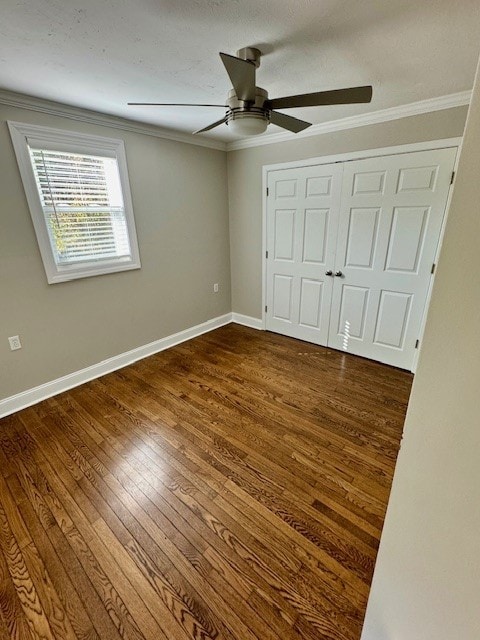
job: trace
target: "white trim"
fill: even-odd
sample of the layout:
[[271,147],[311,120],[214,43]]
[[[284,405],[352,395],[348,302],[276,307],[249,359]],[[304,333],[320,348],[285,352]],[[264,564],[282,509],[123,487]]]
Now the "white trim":
[[137,361],[225,325],[232,321],[232,314],[228,313],[190,328],[104,360],[98,363],[7,398],[0,400],[0,418],[8,415],[87,382],[111,372],[120,369]]
[[472,92],[468,90],[461,92],[447,95],[367,113],[347,117],[314,125],[296,135],[289,132],[282,132],[238,140],[227,144],[227,151],[231,151],[288,141],[339,131],[386,122],[407,117],[468,105],[471,99]]
[[264,328],[262,319],[257,318],[237,313],[233,312],[232,315],[232,322],[248,327],[259,330],[261,330]]
[[[68,281],[80,278],[141,268],[140,260],[129,181],[125,148],[123,140],[73,132],[59,129],[10,121],[7,121],[32,220],[35,230],[43,263],[49,284]],[[69,149],[73,152],[81,152],[114,157],[117,162],[131,254],[128,258],[120,258],[99,262],[94,261],[69,265],[58,265],[55,260],[29,153],[29,143],[33,138],[38,145],[45,144],[45,148]]]
[[[266,314],[265,309],[267,293],[267,275],[266,262],[267,238],[267,195],[268,177],[270,172],[291,168],[357,160],[385,155],[390,155],[457,147],[456,159],[454,168],[456,172],[463,138],[457,137],[446,139],[409,144],[347,153],[276,164],[262,166],[262,328],[266,330]],[[444,220],[436,258],[437,263],[443,239],[443,235],[448,214],[452,191],[451,187],[448,197],[444,216]],[[420,337],[420,346],[424,332],[433,281],[432,277],[432,284],[427,295],[426,308],[421,326]],[[412,373],[416,371],[420,350],[419,348],[412,365]]]
[[0,90],[0,104],[61,117],[94,125],[103,126],[178,142],[225,151],[227,147],[225,142],[164,129],[160,127],[123,118],[63,104],[43,99],[4,90]]

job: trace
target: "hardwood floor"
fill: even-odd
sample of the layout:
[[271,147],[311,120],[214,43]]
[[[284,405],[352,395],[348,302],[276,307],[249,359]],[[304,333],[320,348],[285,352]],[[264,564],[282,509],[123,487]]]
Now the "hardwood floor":
[[0,420],[0,638],[30,639],[43,638],[184,640],[188,639],[261,640],[355,640],[359,638],[412,379],[407,372],[281,336],[229,325]]

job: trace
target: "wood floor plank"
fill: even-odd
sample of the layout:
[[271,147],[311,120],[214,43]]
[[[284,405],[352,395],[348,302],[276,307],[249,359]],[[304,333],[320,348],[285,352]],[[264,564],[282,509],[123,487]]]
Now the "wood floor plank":
[[[16,457],[18,476],[8,478],[15,493],[16,500],[20,505],[28,503],[37,518],[44,533],[50,540],[61,560],[65,570],[75,586],[79,596],[85,604],[98,635],[109,640],[119,640],[121,637],[110,614],[110,603],[105,603],[95,589],[89,576],[72,545],[68,535],[71,529],[70,519],[66,513],[65,518],[58,524],[38,487],[45,484],[40,470],[36,465],[34,457],[35,450],[31,438],[24,430],[24,422],[30,422],[33,412],[30,408],[21,414],[17,434],[11,441],[12,446],[17,446],[17,453]],[[30,448],[26,447],[26,441],[30,441]],[[22,493],[27,499],[22,501]],[[51,499],[56,500],[54,494]],[[15,482],[17,477],[19,482]]]
[[0,640],[9,640],[10,636],[6,621],[0,606]]
[[101,640],[359,640],[368,593],[401,436],[412,376],[398,369],[281,336],[231,324],[74,389],[0,421],[0,640],[66,639]]
[[0,608],[5,625],[12,640],[28,640],[32,639],[32,635],[25,614],[21,605],[20,598],[15,586],[10,575],[6,560],[2,550],[0,547]]
[[77,637],[64,606],[51,580],[50,576],[18,508],[10,492],[7,482],[0,475],[0,496],[8,519],[8,523],[22,553],[28,570],[39,596],[40,601],[43,606],[54,637],[67,640],[73,639]]
[[54,640],[54,636],[44,609],[40,601],[38,593],[26,564],[24,555],[17,542],[10,527],[4,508],[0,505],[0,547],[5,559],[7,570],[10,575],[28,624],[33,636],[47,640]]
[[[62,562],[61,546],[55,544],[59,536],[55,537],[55,528],[51,528],[48,532],[44,530],[32,507],[30,502],[23,491],[17,477],[10,475],[8,479],[10,488],[14,487],[14,495],[20,514],[27,525],[32,537],[32,541],[49,572],[51,579],[74,629],[76,637],[80,640],[99,640],[99,636],[90,618],[88,611],[89,600],[83,591],[84,603],[77,592],[74,585],[79,583],[75,579],[75,573],[72,569],[71,565],[67,564],[67,569]],[[93,614],[96,609],[92,609]]]
[[29,544],[22,551],[29,572],[33,583],[38,593],[40,601],[43,607],[54,638],[61,640],[71,640],[77,638],[70,620],[46,569],[45,565],[36,548],[33,544]]

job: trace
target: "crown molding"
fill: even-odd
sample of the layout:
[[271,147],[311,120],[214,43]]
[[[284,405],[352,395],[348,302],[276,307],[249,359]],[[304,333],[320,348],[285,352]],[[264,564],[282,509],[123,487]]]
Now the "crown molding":
[[295,140],[348,129],[376,124],[403,118],[456,107],[469,105],[472,91],[464,91],[456,93],[389,108],[348,117],[313,125],[307,129],[297,134],[293,134],[289,132],[281,132],[273,134],[238,140],[227,144],[227,151],[237,150]]
[[198,146],[225,151],[227,146],[225,142],[195,136],[165,129],[156,126],[102,113],[30,96],[0,89],[0,104],[61,117],[94,125],[105,126],[112,128]]

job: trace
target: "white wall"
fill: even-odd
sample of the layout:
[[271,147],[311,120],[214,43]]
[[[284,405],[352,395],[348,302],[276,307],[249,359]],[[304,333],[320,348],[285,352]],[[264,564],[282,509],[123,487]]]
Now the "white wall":
[[260,318],[262,314],[262,169],[264,165],[384,147],[462,136],[467,112],[466,106],[455,108],[358,128],[240,150],[228,152],[228,181],[232,283],[232,303],[234,312]]
[[[1,106],[0,114],[0,399],[49,381],[231,311],[226,158],[225,152],[103,126],[93,125],[13,107]],[[51,285],[47,282],[7,126],[8,119],[124,139],[142,264],[141,269]],[[6,337],[19,334],[24,347],[19,351],[10,352]],[[213,294],[213,282],[221,284],[219,294]]]
[[398,460],[367,611],[362,640],[478,640],[480,636],[480,79],[478,73],[466,128],[462,153],[431,302],[419,365],[408,410],[403,443]]

